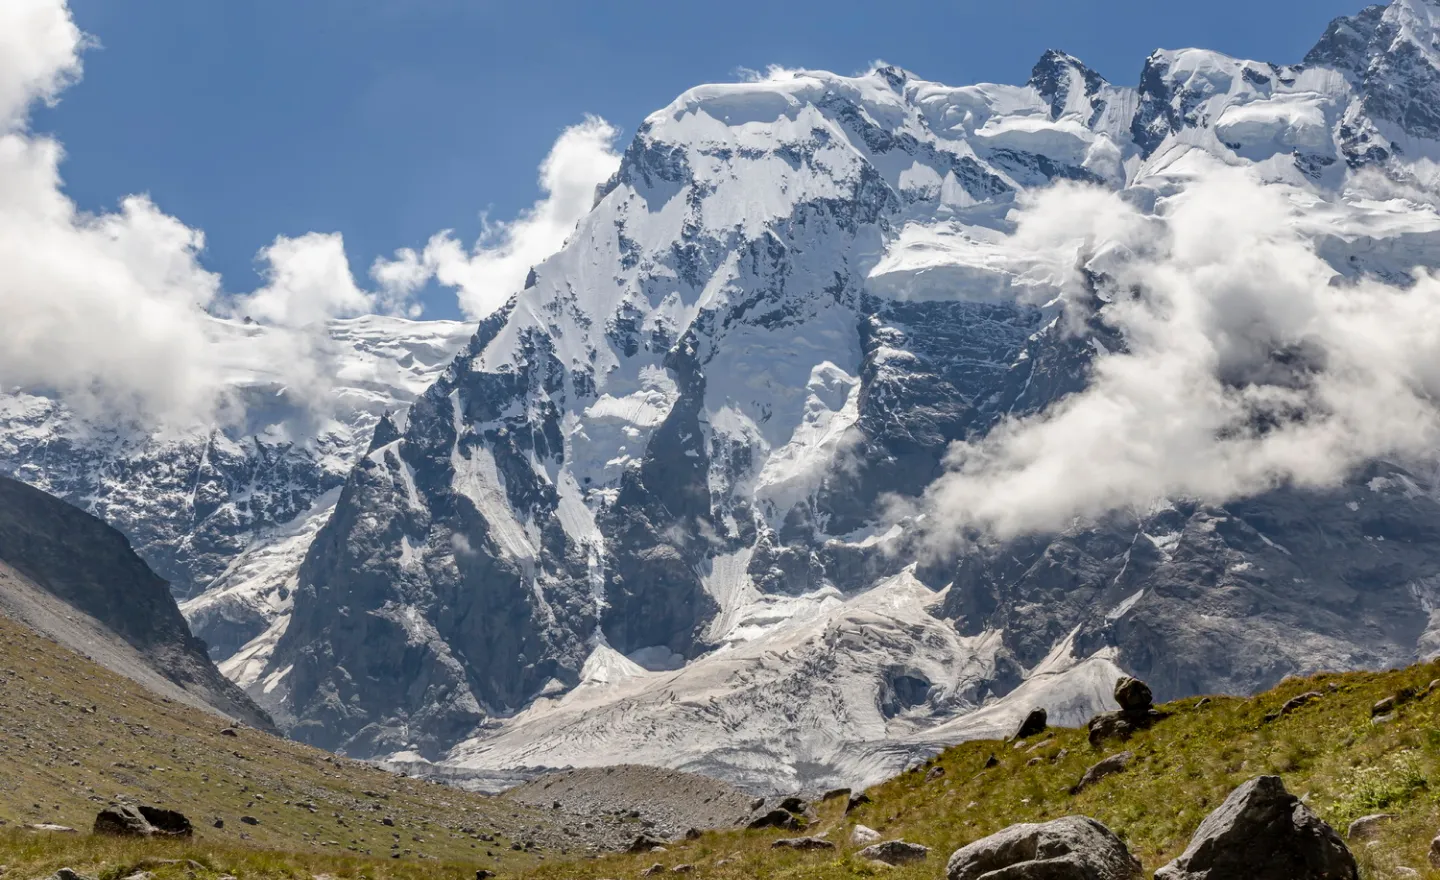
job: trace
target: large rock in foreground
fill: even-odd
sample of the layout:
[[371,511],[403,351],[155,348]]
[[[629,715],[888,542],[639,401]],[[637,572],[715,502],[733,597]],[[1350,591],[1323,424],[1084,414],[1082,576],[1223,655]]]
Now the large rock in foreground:
[[1284,788],[1280,777],[1268,776],[1253,779],[1238,788],[1201,823],[1184,854],[1155,873],[1156,880],[1359,880],[1357,863],[1337,833]]
[[1101,823],[1087,817],[1071,816],[1041,824],[1019,824],[963,847],[952,855],[947,866],[947,880],[1140,880],[1143,868],[1118,837]]
[[125,804],[114,804],[99,812],[94,823],[93,833],[99,835],[141,837],[168,837],[187,838],[193,835],[193,827],[189,819],[179,812],[150,806],[136,806]]

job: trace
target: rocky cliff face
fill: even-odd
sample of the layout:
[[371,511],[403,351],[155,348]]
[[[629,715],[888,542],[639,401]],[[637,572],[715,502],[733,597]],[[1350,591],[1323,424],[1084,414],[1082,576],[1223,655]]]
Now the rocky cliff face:
[[1126,344],[1104,315],[1111,297],[1097,277],[1098,310],[1078,335],[1051,293],[1067,256],[1027,252],[1011,238],[1017,197],[1058,181],[1085,181],[1151,203],[1175,186],[1192,154],[1249,167],[1276,188],[1327,200],[1339,219],[1315,237],[1339,273],[1395,277],[1440,257],[1440,221],[1416,206],[1402,247],[1365,231],[1368,206],[1345,198],[1344,180],[1359,167],[1406,179],[1413,144],[1434,138],[1422,108],[1400,99],[1436,76],[1432,6],[1400,0],[1336,23],[1302,65],[1274,66],[1197,50],[1156,52],[1136,89],[1113,85],[1063,52],[1046,53],[1026,86],[943,87],[889,67],[855,79],[818,73],[694,89],[646,120],[566,249],[538,267],[508,307],[487,320],[444,375],[354,469],[300,569],[294,615],[268,658],[245,676],[300,737],[331,748],[480,769],[636,760],[705,769],[740,779],[854,780],[879,775],[939,740],[1004,729],[1021,703],[1047,703],[1053,720],[1078,719],[1101,704],[1119,666],[1145,676],[1163,699],[1197,691],[1253,690],[1304,668],[1391,665],[1430,649],[1430,584],[1440,572],[1439,511],[1425,476],[1380,463],[1342,491],[1280,490],[1221,509],[1175,499],[1152,510],[922,562],[912,527],[888,515],[892,496],[917,497],[940,473],[951,442],[982,436],[1006,416],[1038,412],[1085,386],[1094,357]]
[[8,478],[0,477],[0,611],[115,670],[159,691],[272,731],[272,721],[211,663],[201,642],[190,632],[166,584],[133,551],[125,537],[96,518],[45,493]]

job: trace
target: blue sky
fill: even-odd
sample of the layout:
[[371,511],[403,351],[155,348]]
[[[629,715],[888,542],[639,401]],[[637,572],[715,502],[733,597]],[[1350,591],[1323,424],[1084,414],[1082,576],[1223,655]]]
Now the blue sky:
[[[380,255],[423,244],[436,231],[451,227],[467,243],[480,231],[480,212],[507,219],[537,200],[536,168],[562,130],[595,113],[620,128],[622,143],[645,116],[696,83],[734,79],[737,69],[779,65],[856,72],[878,57],[944,83],[1023,82],[1039,53],[1054,46],[1076,54],[1113,81],[1133,85],[1150,50],[1197,45],[1259,60],[1297,62],[1333,17],[1358,11],[1359,0],[1211,0],[1203,4],[1158,3],[1153,0],[889,3],[848,0],[730,0],[726,3],[426,0],[70,0],[76,22],[101,44],[85,54],[85,79],[31,121],[35,130],[54,133],[66,146],[66,190],[84,209],[109,210],[128,193],[147,192],[162,210],[207,233],[206,267],[223,274],[227,290],[248,291],[257,285],[255,254],[278,236],[340,231],[357,277]],[[457,317],[454,294],[432,287],[424,294],[427,317]]]

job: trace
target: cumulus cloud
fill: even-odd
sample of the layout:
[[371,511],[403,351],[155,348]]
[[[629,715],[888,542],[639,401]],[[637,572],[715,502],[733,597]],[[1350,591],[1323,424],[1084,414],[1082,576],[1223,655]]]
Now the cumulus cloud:
[[[232,379],[237,371],[260,372],[297,403],[318,408],[328,405],[329,349],[322,324],[330,318],[369,311],[408,311],[408,290],[380,282],[380,292],[362,291],[353,280],[340,236],[315,234],[277,240],[258,255],[266,267],[264,287],[241,297],[224,296],[219,278],[201,267],[204,234],[163,213],[145,196],[129,196],[115,212],[92,215],[79,211],[63,191],[59,167],[64,154],[58,142],[28,131],[28,109],[37,102],[57,100],[62,89],[78,77],[85,39],[72,20],[64,0],[10,0],[0,5],[0,266],[0,316],[6,343],[0,347],[0,390],[20,388],[56,395],[84,414],[153,425],[188,425],[240,417]],[[216,315],[246,316],[271,327],[264,335],[229,331]]]
[[57,0],[7,0],[0,9],[0,130],[11,130],[23,124],[29,106],[36,100],[53,101],[62,89],[79,76],[81,69],[79,54],[82,44],[82,36],[72,19],[66,4]]
[[1016,236],[1030,246],[1073,255],[1076,269],[1063,283],[1066,312],[1083,319],[1092,309],[1125,339],[1123,350],[1097,352],[1089,387],[1034,416],[1006,421],[984,438],[952,447],[943,475],[922,500],[932,533],[944,540],[983,535],[1002,538],[1054,530],[1114,511],[1143,510],[1162,498],[1189,498],[1216,504],[1281,486],[1334,487],[1369,460],[1433,460],[1440,434],[1440,277],[1414,269],[1415,284],[1395,287],[1372,279],[1342,279],[1305,236],[1301,204],[1276,185],[1262,185],[1241,169],[1205,171],[1147,213],[1117,194],[1076,186],[1061,186],[1034,196],[1020,217]]
[[563,131],[540,167],[539,183],[545,196],[511,222],[486,220],[479,241],[469,250],[448,229],[432,237],[422,252],[406,249],[398,252],[393,260],[378,260],[372,268],[372,276],[390,291],[415,291],[433,278],[443,285],[455,288],[461,308],[468,317],[478,319],[491,313],[522,288],[530,269],[560,249],[580,221],[593,207],[596,188],[610,178],[619,167],[620,157],[613,146],[619,131],[603,119],[591,117]]

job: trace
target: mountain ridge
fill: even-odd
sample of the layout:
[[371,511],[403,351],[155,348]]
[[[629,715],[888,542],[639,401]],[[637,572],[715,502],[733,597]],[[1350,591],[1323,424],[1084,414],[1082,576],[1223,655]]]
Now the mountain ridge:
[[[957,739],[1000,733],[1035,703],[1066,719],[1107,708],[1108,680],[1127,670],[1149,679],[1164,700],[1206,690],[1252,691],[1321,666],[1385,667],[1434,650],[1433,593],[1440,574],[1435,491],[1423,468],[1381,459],[1327,491],[1282,485],[1230,504],[1173,499],[1052,530],[935,553],[931,524],[893,511],[919,503],[951,466],[951,449],[1084,393],[1101,359],[1129,345],[1114,317],[1126,298],[1107,278],[1120,252],[1034,248],[1018,237],[1017,214],[1056,183],[1116,193],[1151,219],[1214,168],[1240,168],[1286,201],[1292,222],[1339,279],[1403,285],[1440,265],[1440,217],[1432,205],[1374,195],[1364,174],[1398,187],[1424,184],[1426,156],[1440,155],[1424,103],[1440,104],[1430,5],[1404,0],[1335,22],[1303,63],[1277,66],[1195,49],[1153,52],[1136,87],[1114,86],[1062,51],[1045,52],[1026,85],[943,86],[888,66],[854,78],[807,70],[691,89],[644,121],[566,247],[542,263],[398,417],[355,444],[355,466],[326,486],[325,514],[276,534],[288,605],[234,627],[224,669],[302,741],[447,774],[643,759],[757,785],[873,782]],[[1266,352],[1263,386],[1277,393],[1307,368],[1302,352]],[[1074,274],[1087,280],[1083,301],[1069,287]]]

